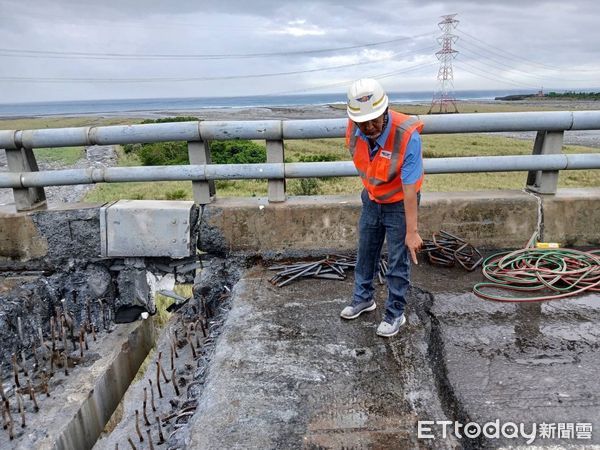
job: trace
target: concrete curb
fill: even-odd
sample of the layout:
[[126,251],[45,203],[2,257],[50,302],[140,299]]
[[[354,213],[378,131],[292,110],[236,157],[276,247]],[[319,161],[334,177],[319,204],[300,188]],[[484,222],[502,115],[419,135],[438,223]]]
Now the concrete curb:
[[[542,230],[546,230],[545,238],[568,245],[592,246],[600,244],[600,231],[596,225],[600,220],[600,188],[560,190],[556,196],[538,196],[522,191],[499,191],[423,193],[420,210],[420,230],[422,238],[430,238],[432,233],[441,229],[461,236],[474,245],[483,248],[520,248],[526,243],[537,228],[539,219]],[[357,241],[357,225],[360,213],[361,203],[358,195],[344,196],[318,196],[290,197],[285,203],[269,203],[266,198],[230,198],[218,199],[203,208],[200,248],[208,252],[223,253],[234,251],[257,253],[265,257],[300,256],[305,254],[355,250]]]

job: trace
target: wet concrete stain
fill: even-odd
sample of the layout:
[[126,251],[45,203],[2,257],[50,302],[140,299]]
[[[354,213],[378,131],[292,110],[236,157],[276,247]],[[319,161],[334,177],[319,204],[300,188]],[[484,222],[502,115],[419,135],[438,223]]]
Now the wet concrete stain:
[[[594,326],[600,315],[598,295],[551,303],[522,305],[487,302],[477,299],[469,291],[481,275],[456,269],[441,269],[423,265],[413,268],[413,285],[407,310],[408,324],[397,337],[387,340],[375,336],[385,296],[384,287],[377,288],[377,310],[349,323],[339,318],[339,312],[351,296],[353,278],[343,281],[304,280],[284,288],[272,287],[267,281],[269,274],[258,268],[250,272],[234,289],[231,311],[219,339],[192,428],[188,448],[399,448],[489,448],[524,444],[526,440],[474,438],[417,439],[417,420],[444,420],[485,423],[494,420],[531,423],[590,422],[599,428],[598,383],[594,375],[600,367],[598,355],[599,333]],[[596,444],[597,436],[590,441],[537,439],[536,445]]]
[[[447,413],[462,423],[473,421],[481,424],[499,419],[501,423],[512,422],[538,426],[542,423],[590,423],[597,429],[600,425],[600,398],[597,393],[599,384],[594,374],[600,369],[598,350],[600,343],[600,332],[595,325],[600,317],[600,296],[596,294],[553,302],[520,304],[489,302],[478,299],[464,290],[479,278],[479,274],[468,274],[446,269],[436,269],[433,278],[420,271],[416,275],[417,284],[428,287],[432,291],[430,304],[424,308],[431,320],[430,351],[438,357],[433,358],[439,393]],[[524,439],[464,439],[460,441],[464,448],[493,448],[503,445],[524,445]],[[569,445],[596,444],[600,441],[596,433],[591,440],[563,439],[537,439],[535,445]],[[448,285],[460,287],[453,292],[446,291]]]

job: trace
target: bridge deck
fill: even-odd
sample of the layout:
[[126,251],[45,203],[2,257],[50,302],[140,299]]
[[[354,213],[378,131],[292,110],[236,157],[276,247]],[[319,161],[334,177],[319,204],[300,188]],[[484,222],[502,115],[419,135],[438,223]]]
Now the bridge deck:
[[[483,424],[497,419],[504,422],[591,422],[595,430],[591,442],[600,443],[600,401],[598,387],[600,329],[592,324],[600,318],[600,296],[525,306],[485,302],[469,293],[471,283],[480,275],[422,265],[412,271],[416,288],[409,297],[408,324],[394,339],[379,338],[374,333],[382,312],[384,289],[378,287],[378,309],[350,322],[338,318],[352,291],[352,274],[347,281],[305,280],[278,289],[267,282],[272,273],[255,267],[236,285],[230,311],[212,361],[188,448],[446,448],[455,446],[457,439],[441,439],[441,427],[433,427],[434,440],[417,439],[417,420],[471,420]],[[474,439],[470,445],[500,445],[500,441]],[[562,444],[589,444],[591,440],[578,440],[573,437]],[[525,442],[512,439],[501,442],[512,445]],[[545,445],[552,441],[538,438],[535,443]]]

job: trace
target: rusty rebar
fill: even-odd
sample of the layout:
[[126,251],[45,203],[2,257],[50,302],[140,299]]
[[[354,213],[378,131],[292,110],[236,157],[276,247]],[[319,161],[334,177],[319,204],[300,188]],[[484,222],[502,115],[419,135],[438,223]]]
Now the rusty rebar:
[[147,403],[147,388],[145,387],[143,387],[144,394],[143,405],[143,415],[145,422],[145,426],[150,426],[150,423],[148,419],[146,411]]
[[[42,327],[38,325],[37,329],[38,335],[40,342],[40,346],[43,348],[47,349],[47,348],[43,335]],[[45,349],[44,352],[46,351]]]
[[171,341],[171,345],[173,349],[175,357],[176,358],[180,357],[179,356],[177,352],[177,338],[175,335],[175,340],[174,342],[172,338]]
[[167,378],[167,373],[166,375],[165,370],[163,367],[161,363],[162,352],[158,352],[158,369],[162,375],[163,377],[163,381],[164,379],[166,384],[167,383],[172,380]]
[[45,369],[43,369],[41,374],[42,380],[42,387],[47,397],[50,397],[49,390],[48,381],[48,377]]
[[165,442],[164,437],[162,432],[162,428],[161,423],[159,416],[155,416],[156,423],[158,428],[159,439],[158,444],[160,445],[164,443]]
[[172,384],[174,388],[177,397],[181,396],[180,395],[180,393],[176,380],[176,372],[175,368],[172,369],[171,378]]
[[85,325],[83,328],[83,337],[85,349],[86,351],[90,349],[89,348],[87,337],[87,328]]
[[149,429],[146,430],[149,446],[149,450],[154,450],[153,442],[152,441],[151,430]]
[[83,336],[83,332],[84,334],[83,328],[80,328],[79,337],[80,356],[82,359],[83,357],[84,353]]
[[35,395],[35,391],[33,387],[29,378],[27,379],[30,398],[32,401],[34,405],[34,411],[37,412],[39,411],[39,406],[36,399]]
[[10,410],[10,405],[7,399],[4,403],[4,407],[5,407],[8,418],[8,429],[9,437],[11,441],[14,439],[14,423]]
[[16,355],[13,353],[11,357],[15,384],[18,389],[20,386],[20,384],[18,374],[18,368]]
[[160,361],[157,361],[155,362],[156,366],[156,377],[157,389],[159,394],[159,398],[163,398],[162,392],[160,384],[160,374],[161,376],[160,369]]
[[[33,370],[40,365],[39,362],[37,355],[37,350],[35,345],[33,345],[32,346],[32,350],[34,361],[34,368]],[[33,343],[35,344],[35,342]]]
[[65,376],[69,376],[68,367],[68,358],[66,352],[64,352],[60,353],[64,356],[64,368]]
[[139,438],[140,442],[143,442],[144,440],[139,427],[139,412],[136,408],[135,413],[135,428]]
[[202,317],[197,320],[201,323],[200,324],[204,339],[205,337],[206,339],[207,335],[206,328],[204,322],[204,318]]
[[7,399],[6,395],[5,394],[3,383],[3,374],[0,368],[0,394],[2,401],[6,401]]
[[68,351],[67,346],[67,331],[64,324],[64,317],[65,316],[61,317],[61,322],[62,326],[61,331],[62,334],[61,337],[63,344],[63,348],[64,352],[67,352]]
[[100,304],[101,308],[102,322],[103,328],[105,331],[107,330],[106,321],[105,307],[103,302],[101,301],[103,300],[98,299],[98,301]]
[[167,423],[179,413],[176,412],[174,413],[172,413],[162,418],[162,422]]
[[52,351],[55,351],[56,349],[56,333],[54,316],[51,316],[50,319],[51,336],[52,342]]
[[149,377],[148,381],[150,386],[151,406],[154,412],[156,412],[156,409],[154,399],[154,394],[152,381]]
[[196,349],[195,348],[192,341],[191,341],[188,336],[188,342],[191,348],[193,358],[196,359],[197,357]]
[[198,332],[196,330],[195,335],[195,344],[197,349],[199,350],[201,348],[201,344],[200,344]]
[[10,405],[8,399],[4,399],[1,403],[2,412],[3,424],[3,429],[7,429],[9,424],[12,420],[12,417],[10,413]]
[[90,303],[89,298],[86,298],[86,307],[87,319],[87,323],[90,324],[91,322],[91,314]]
[[132,449],[133,450],[137,450],[136,446],[135,445],[129,436],[127,439]]
[[21,394],[16,389],[15,393],[17,400],[19,412],[21,416],[21,427],[24,428],[26,427],[26,423],[24,405],[23,399]]
[[56,355],[56,350],[54,350],[51,352],[50,361],[50,372],[51,376],[54,375],[54,366]]

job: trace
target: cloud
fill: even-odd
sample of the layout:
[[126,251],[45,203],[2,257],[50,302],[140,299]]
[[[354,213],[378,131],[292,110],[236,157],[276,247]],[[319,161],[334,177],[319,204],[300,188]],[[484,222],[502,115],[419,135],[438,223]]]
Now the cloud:
[[286,26],[270,31],[272,34],[289,35],[296,37],[311,36],[322,36],[326,34],[326,31],[322,29],[318,26],[313,24],[307,24],[307,21],[304,19],[298,19],[287,22],[289,23]]
[[[585,0],[562,2],[509,0],[499,1],[462,0],[450,3],[431,0],[409,1],[387,0],[331,0],[299,2],[267,0],[180,1],[173,3],[155,0],[106,0],[94,3],[77,0],[0,0],[3,22],[0,32],[0,48],[18,50],[12,53],[0,50],[0,89],[2,102],[72,99],[269,94],[325,86],[325,90],[342,92],[345,88],[333,86],[360,77],[395,73],[382,79],[387,88],[403,90],[428,90],[435,87],[437,71],[434,54],[439,47],[435,38],[442,33],[437,26],[441,15],[456,12],[460,22],[455,31],[459,38],[454,45],[459,52],[454,67],[456,89],[543,86],[560,88],[595,87],[600,83],[600,28],[596,23],[600,13],[600,2]],[[294,74],[249,79],[161,82],[161,78],[219,77],[278,73],[299,72]],[[5,80],[19,78],[91,78],[99,81],[87,83],[52,83]],[[172,58],[112,58],[109,54],[148,55],[168,55]],[[78,52],[81,57],[32,54],[26,51]],[[179,55],[230,55],[219,59],[183,57]],[[119,78],[158,80],[152,82],[118,83]],[[264,56],[241,58],[250,53]]]

